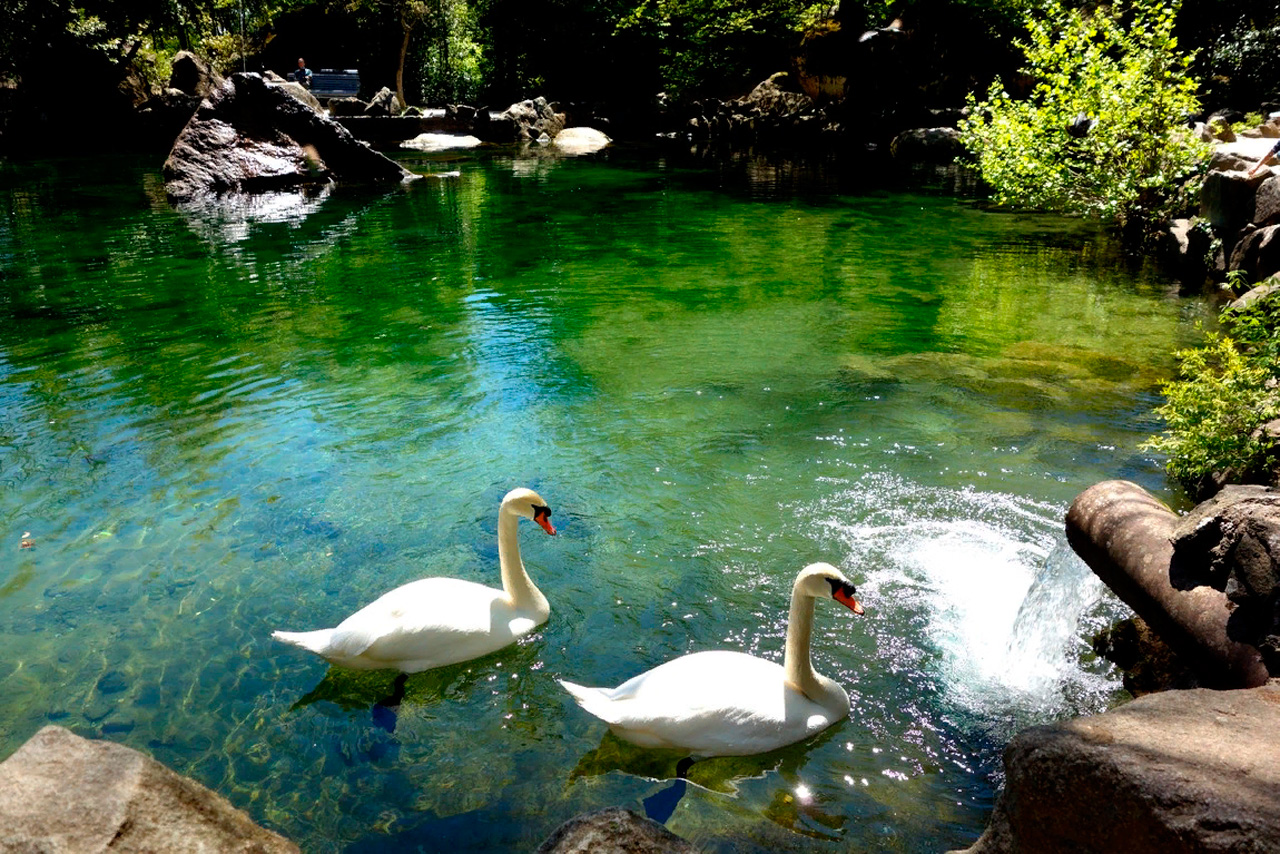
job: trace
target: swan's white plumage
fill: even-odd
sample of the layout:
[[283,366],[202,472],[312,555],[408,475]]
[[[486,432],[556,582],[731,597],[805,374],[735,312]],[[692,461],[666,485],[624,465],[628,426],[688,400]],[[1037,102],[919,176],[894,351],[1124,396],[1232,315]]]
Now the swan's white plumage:
[[828,577],[849,584],[843,575],[828,564],[814,564],[799,573],[793,592],[786,664],[781,665],[735,651],[709,651],[690,654],[665,663],[612,688],[590,688],[562,680],[561,684],[582,708],[607,723],[617,735],[643,747],[681,749],[701,756],[744,755],[765,752],[808,738],[849,715],[849,697],[842,687],[812,670],[808,647],[814,597],[822,593]]
[[547,602],[525,573],[516,542],[517,517],[534,518],[535,508],[547,506],[532,490],[520,489],[507,494],[499,513],[499,553],[503,582],[502,590],[455,578],[425,578],[397,587],[345,619],[335,628],[309,632],[273,632],[273,637],[322,656],[333,663],[356,669],[395,669],[411,673],[469,660],[501,649],[545,622],[550,617]]

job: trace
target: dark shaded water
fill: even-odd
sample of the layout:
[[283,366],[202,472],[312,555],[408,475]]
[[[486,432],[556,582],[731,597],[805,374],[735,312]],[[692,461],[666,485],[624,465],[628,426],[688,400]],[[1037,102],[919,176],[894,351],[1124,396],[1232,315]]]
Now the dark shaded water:
[[[795,571],[815,559],[841,564],[865,594],[865,619],[820,607],[814,648],[817,669],[842,681],[855,701],[852,718],[813,741],[761,758],[700,762],[667,825],[711,851],[936,851],[970,842],[984,826],[998,781],[999,751],[1016,725],[1106,707],[1118,685],[1086,650],[1089,631],[1119,609],[1062,544],[1060,515],[1079,489],[1117,475],[1163,490],[1159,464],[1139,451],[1173,346],[1187,343],[1207,306],[1177,297],[1159,275],[1125,266],[1103,236],[1068,220],[1003,216],[944,195],[832,188],[822,173],[758,160],[716,168],[619,150],[602,157],[560,161],[495,154],[406,160],[431,177],[389,194],[263,199],[249,215],[172,211],[156,173],[127,160],[0,165],[0,639],[0,754],[9,753],[46,721],[132,745],[197,778],[310,851],[527,851],[565,818],[613,803],[638,808],[674,773],[675,758],[627,749],[563,695],[552,677],[609,685],[682,652],[726,646],[780,660],[787,598]],[[393,728],[373,703],[391,690],[391,674],[346,674],[269,639],[271,630],[325,627],[392,586],[432,573],[497,583],[495,517],[499,497],[515,485],[532,486],[552,503],[561,537],[523,529],[524,561],[552,604],[552,621],[525,643],[475,663],[411,677]]]

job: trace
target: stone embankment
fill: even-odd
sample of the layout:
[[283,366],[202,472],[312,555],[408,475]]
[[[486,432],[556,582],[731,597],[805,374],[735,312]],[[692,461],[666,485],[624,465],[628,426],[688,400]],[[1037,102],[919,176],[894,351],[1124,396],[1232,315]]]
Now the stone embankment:
[[258,825],[221,796],[132,749],[111,742],[86,740],[58,726],[46,726],[0,764],[0,850],[12,852],[57,852],[61,854],[89,854],[93,852],[166,852],[170,854],[203,854],[207,852],[255,852],[259,854],[298,854],[300,849],[285,838]]
[[[1075,500],[1066,517],[1067,537],[1073,548],[1139,616],[1135,622],[1111,632],[1105,645],[1115,649],[1117,638],[1129,634],[1129,648],[1161,651],[1157,667],[1136,657],[1124,663],[1131,667],[1147,666],[1142,688],[1206,686],[1151,694],[1102,714],[1019,732],[1005,752],[1006,783],[988,829],[967,854],[1057,854],[1119,851],[1158,854],[1280,851],[1280,587],[1280,490],[1262,486],[1228,486],[1181,518],[1135,484],[1115,480],[1090,487]],[[1155,674],[1172,678],[1174,685],[1159,685]]]
[[1280,116],[1237,136],[1227,128],[1218,126],[1220,139],[1202,127],[1197,131],[1216,144],[1201,191],[1198,216],[1172,221],[1165,234],[1166,249],[1182,282],[1194,289],[1203,284],[1207,277],[1223,282],[1228,272],[1238,271],[1251,282],[1261,281],[1280,271],[1280,162],[1273,160],[1270,165],[1255,170],[1263,156],[1280,140]]
[[[242,852],[246,854],[300,854],[296,844],[262,827],[220,795],[135,750],[112,742],[84,739],[61,727],[47,725],[0,764],[0,852],[43,854],[95,854],[106,851],[122,854],[206,854],[210,852]],[[543,854],[694,854],[694,847],[659,824],[624,808],[612,808],[572,818],[550,835],[536,851]]]

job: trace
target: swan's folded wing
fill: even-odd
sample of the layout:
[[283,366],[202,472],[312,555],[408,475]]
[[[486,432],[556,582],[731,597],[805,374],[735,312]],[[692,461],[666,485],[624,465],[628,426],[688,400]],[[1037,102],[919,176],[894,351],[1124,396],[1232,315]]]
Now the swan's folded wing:
[[386,661],[422,658],[425,643],[443,648],[462,649],[471,639],[492,634],[495,612],[503,614],[505,599],[502,591],[459,579],[445,578],[427,578],[410,583],[389,592],[343,621],[334,631],[330,649],[337,655],[352,657],[363,655]]
[[625,737],[643,746],[681,748],[709,755],[729,755],[749,753],[770,749],[795,737],[793,694],[806,703],[803,697],[785,686],[779,665],[738,652],[701,652],[676,659],[638,676],[613,689],[586,689],[592,693],[584,697],[570,690],[583,707],[615,728]]

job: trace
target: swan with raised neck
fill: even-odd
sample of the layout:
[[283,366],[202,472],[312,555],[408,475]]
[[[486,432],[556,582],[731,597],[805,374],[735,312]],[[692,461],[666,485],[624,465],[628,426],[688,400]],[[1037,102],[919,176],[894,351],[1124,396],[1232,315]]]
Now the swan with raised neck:
[[682,656],[645,672],[612,689],[587,687],[561,680],[561,684],[586,711],[607,723],[618,736],[644,747],[684,750],[696,756],[745,755],[770,751],[815,735],[850,714],[849,696],[837,682],[814,671],[810,651],[815,599],[831,598],[858,614],[864,613],[854,587],[839,569],[827,563],[814,563],[801,570],[793,587],[783,665],[735,651],[705,651]]
[[317,654],[337,665],[358,669],[394,669],[411,673],[473,659],[505,647],[547,621],[550,611],[548,601],[528,576],[518,548],[518,519],[530,519],[554,536],[550,506],[533,490],[517,487],[504,496],[498,514],[498,540],[502,590],[455,578],[425,578],[397,587],[343,620],[336,628],[305,632],[274,632],[272,637]]

